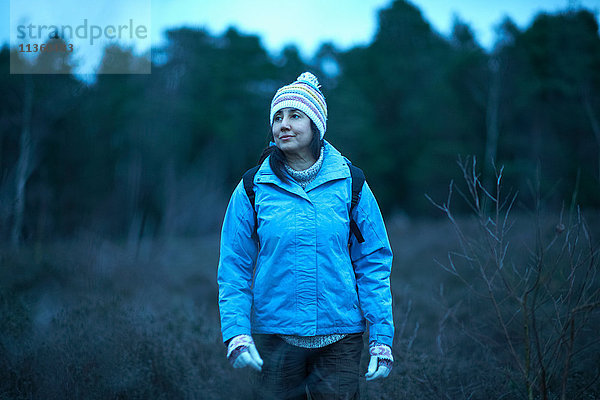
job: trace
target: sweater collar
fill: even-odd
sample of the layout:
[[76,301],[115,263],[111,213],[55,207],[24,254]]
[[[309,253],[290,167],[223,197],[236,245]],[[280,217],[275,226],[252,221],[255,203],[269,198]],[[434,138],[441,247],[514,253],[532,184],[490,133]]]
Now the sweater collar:
[[322,165],[323,161],[323,147],[321,147],[319,152],[319,156],[313,165],[308,168],[304,170],[297,171],[292,168],[286,163],[285,168],[289,175],[295,180],[304,188],[316,177]]
[[[306,192],[322,184],[332,180],[343,179],[350,177],[349,169],[347,165],[349,161],[334,147],[328,141],[324,140],[323,153],[323,163],[314,180],[306,187]],[[255,177],[254,183],[272,183],[277,185],[288,191],[298,194],[302,197],[306,197],[304,191],[297,183],[293,182],[284,183],[276,176],[270,167],[269,162],[269,157],[266,158],[260,166]]]

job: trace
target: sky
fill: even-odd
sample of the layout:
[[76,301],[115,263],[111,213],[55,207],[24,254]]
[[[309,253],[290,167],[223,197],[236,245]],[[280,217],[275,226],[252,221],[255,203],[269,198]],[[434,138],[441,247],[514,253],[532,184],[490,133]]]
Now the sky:
[[[153,21],[160,26],[175,26],[180,23],[205,26],[213,33],[220,33],[230,25],[236,25],[242,32],[259,34],[268,50],[277,52],[287,43],[296,43],[304,56],[312,56],[323,41],[332,41],[343,50],[353,46],[369,43],[376,31],[378,10],[389,5],[391,0],[357,0],[335,1],[311,0],[280,0],[276,2],[267,0],[241,1],[219,1],[177,0],[178,8],[172,7],[173,0],[156,0],[152,5],[157,9],[152,16],[161,15]],[[415,0],[411,3],[417,6],[436,31],[445,35],[450,34],[455,16],[471,26],[481,44],[488,49],[494,44],[494,28],[507,14],[522,28],[528,26],[538,12],[564,10],[572,3],[594,10],[600,10],[600,0],[461,0],[457,1],[443,0]],[[181,9],[187,10],[185,14],[181,13]]]
[[[74,25],[86,17],[103,27],[115,20],[126,21],[131,19],[149,26],[148,36],[143,40],[129,42],[140,52],[151,43],[155,46],[164,42],[164,30],[181,26],[201,27],[216,35],[223,33],[230,26],[234,26],[243,33],[260,35],[262,44],[275,55],[286,45],[295,44],[306,59],[311,58],[323,42],[331,42],[342,51],[354,46],[369,44],[376,31],[378,10],[389,5],[392,0],[345,0],[335,1],[313,0],[172,0],[98,0],[85,3],[85,8],[80,7],[81,0],[0,0],[0,20],[11,22],[1,24],[0,43],[7,43],[16,30],[15,25],[27,18],[38,21],[71,20]],[[457,18],[471,26],[480,44],[490,50],[495,40],[494,29],[505,16],[510,16],[519,27],[524,28],[530,24],[536,14],[543,11],[552,12],[565,9],[570,5],[583,6],[594,11],[598,19],[600,0],[463,0],[459,1],[439,0],[413,0],[414,3],[437,32],[447,36],[451,31],[453,21]],[[101,53],[101,47],[96,45],[93,50],[96,55]],[[86,54],[80,53],[80,58],[94,58]]]

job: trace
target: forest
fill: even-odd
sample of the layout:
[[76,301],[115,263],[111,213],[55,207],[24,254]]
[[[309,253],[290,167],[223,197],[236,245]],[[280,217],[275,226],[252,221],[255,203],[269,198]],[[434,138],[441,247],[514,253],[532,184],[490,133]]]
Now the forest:
[[[385,382],[360,385],[363,398],[484,399],[600,399],[600,345],[595,328],[600,322],[600,40],[598,17],[592,10],[577,8],[537,15],[528,27],[520,28],[508,17],[498,25],[495,46],[484,50],[468,25],[457,18],[449,38],[437,33],[413,3],[396,0],[378,12],[378,30],[370,44],[341,51],[327,42],[309,59],[303,59],[294,44],[270,55],[256,35],[247,35],[232,27],[217,37],[199,28],[182,27],[167,31],[165,47],[151,49],[152,74],[116,74],[117,67],[135,72],[142,61],[130,48],[107,47],[94,80],[75,75],[76,60],[67,53],[42,52],[31,65],[6,44],[0,51],[0,368],[0,399],[125,398],[245,398],[247,372],[231,370],[225,358],[218,323],[216,276],[219,232],[229,197],[244,171],[255,165],[269,140],[268,110],[274,92],[306,70],[318,75],[330,111],[326,139],[363,170],[384,214],[395,256],[392,278],[396,331],[394,372]],[[9,74],[15,65],[30,73]]]

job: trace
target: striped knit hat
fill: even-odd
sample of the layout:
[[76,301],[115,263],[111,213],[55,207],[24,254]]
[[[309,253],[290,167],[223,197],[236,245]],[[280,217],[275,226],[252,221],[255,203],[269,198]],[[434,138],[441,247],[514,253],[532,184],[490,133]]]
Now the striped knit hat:
[[326,129],[327,111],[327,107],[325,99],[320,89],[320,85],[317,78],[311,72],[304,72],[291,84],[281,87],[276,93],[271,103],[270,116],[270,123],[272,126],[274,115],[281,109],[290,107],[295,108],[305,113],[316,125],[320,133],[320,138],[323,139]]

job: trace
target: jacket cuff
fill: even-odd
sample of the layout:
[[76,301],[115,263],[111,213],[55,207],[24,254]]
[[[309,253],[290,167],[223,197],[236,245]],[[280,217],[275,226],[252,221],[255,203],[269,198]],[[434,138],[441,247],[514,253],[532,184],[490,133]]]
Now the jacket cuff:
[[393,341],[394,330],[392,326],[382,325],[369,325],[369,342],[375,342],[389,346],[391,349]]
[[222,337],[224,344],[228,345],[230,340],[235,337],[239,335],[247,335],[251,336],[251,330],[249,327],[240,325],[232,325],[222,329]]

